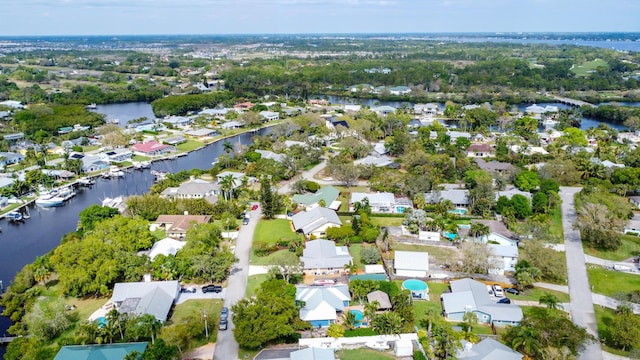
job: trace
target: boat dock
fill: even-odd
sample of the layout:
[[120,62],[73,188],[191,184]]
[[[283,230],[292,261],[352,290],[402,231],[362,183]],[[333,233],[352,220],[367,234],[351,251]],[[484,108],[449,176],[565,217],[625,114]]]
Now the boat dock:
[[16,339],[18,337],[0,337],[0,345],[8,344],[9,343]]

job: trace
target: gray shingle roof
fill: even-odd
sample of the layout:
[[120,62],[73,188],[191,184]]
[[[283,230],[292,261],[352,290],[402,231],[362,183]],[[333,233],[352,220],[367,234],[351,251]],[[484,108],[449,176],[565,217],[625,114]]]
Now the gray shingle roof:
[[148,314],[152,315],[161,321],[165,321],[172,305],[174,301],[177,297],[180,285],[178,281],[157,281],[153,282],[116,283],[113,293],[111,300],[115,303],[119,303],[120,307],[119,311],[123,313]]
[[465,345],[463,351],[459,351],[456,356],[458,359],[471,360],[491,360],[495,359],[506,360],[520,360],[524,357],[510,348],[490,338],[487,338],[477,344],[474,344],[470,346]]
[[314,269],[319,268],[323,269],[330,268],[335,268],[342,269],[347,264],[353,261],[352,255],[350,255],[346,246],[336,247],[335,242],[329,240],[319,239],[317,240],[308,241],[300,259],[303,264],[305,269]]
[[334,210],[321,207],[316,207],[314,209],[296,214],[292,217],[293,225],[296,230],[302,230],[303,234],[308,234],[322,226],[329,223],[341,226],[342,224],[338,216]]
[[523,315],[519,306],[512,304],[498,304],[492,301],[489,295],[485,284],[468,278],[451,281],[450,285],[452,292],[443,294],[442,299],[444,311],[447,313],[457,313],[469,311],[478,311],[492,315],[490,320],[497,321],[518,322],[522,320]]

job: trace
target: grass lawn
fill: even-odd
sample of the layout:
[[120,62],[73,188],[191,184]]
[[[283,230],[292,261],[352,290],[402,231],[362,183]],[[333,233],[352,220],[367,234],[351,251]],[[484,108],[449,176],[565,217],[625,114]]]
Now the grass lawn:
[[628,293],[634,290],[640,289],[640,276],[616,271],[607,270],[599,266],[593,265],[588,265],[588,270],[587,268],[590,283],[593,287],[595,293],[611,296],[621,292]]
[[273,264],[275,259],[282,253],[290,251],[287,249],[283,249],[274,252],[264,257],[257,257],[253,251],[251,253],[250,260],[250,264],[253,265],[271,265]]
[[[413,310],[415,318],[415,324],[420,327],[420,321],[426,317],[425,315],[428,309],[432,309],[436,311],[436,313],[440,314],[442,310],[440,299],[441,295],[449,288],[448,284],[444,283],[429,282],[428,284],[430,301],[413,301]],[[399,289],[402,285],[402,281],[398,281]]]
[[92,145],[88,146],[82,146],[83,152],[88,152],[96,150],[100,148],[102,146],[96,145]]
[[255,274],[257,275],[252,275],[248,277],[248,281],[245,295],[246,297],[250,297],[254,295],[256,290],[257,290],[262,283],[263,282],[268,279],[270,275],[268,274]]
[[394,251],[409,251],[428,252],[430,260],[433,264],[440,264],[451,263],[458,255],[457,249],[453,247],[449,248],[447,247],[433,246],[414,244],[394,244],[391,246]]
[[361,348],[361,349],[344,350],[340,350],[336,352],[336,354],[340,360],[381,360],[396,359],[395,356],[378,351]]
[[550,212],[551,225],[550,223],[550,230],[551,234],[557,237],[562,243],[564,238],[563,232],[562,221],[562,215],[561,208],[559,205]]
[[598,333],[600,337],[603,350],[617,355],[624,356],[629,356],[629,352],[625,352],[619,349],[613,347],[613,345],[611,342],[611,337],[610,333],[609,328],[612,324],[615,314],[615,310],[606,308],[603,308],[599,306],[595,306],[594,309],[595,311]]
[[353,263],[357,265],[359,269],[364,269],[364,265],[362,262],[360,253],[362,249],[364,244],[354,244],[349,247],[349,252],[353,258]]
[[258,222],[254,235],[253,242],[259,241],[271,244],[276,243],[278,240],[285,239],[304,238],[302,235],[294,232],[291,226],[291,221],[284,219],[263,220]]
[[574,64],[572,71],[578,76],[585,77],[590,76],[592,72],[593,72],[599,67],[609,67],[609,64],[605,61],[601,59],[594,59],[596,60],[589,61],[579,64]]
[[[192,348],[195,348],[203,345],[209,342],[215,342],[217,337],[217,325],[219,320],[219,316],[223,303],[223,301],[219,299],[192,299],[175,306],[167,323],[167,328],[171,329],[172,324],[180,323],[190,317],[195,316],[202,319],[205,311],[211,328],[208,340],[204,338],[204,333],[200,339],[193,339]],[[203,333],[204,331],[204,322],[203,324]],[[210,324],[216,324],[213,326]]]
[[600,258],[608,260],[617,261],[622,261],[627,259],[635,255],[640,254],[640,237],[631,235],[621,235],[622,245],[618,249],[614,250],[604,250],[596,249],[589,247],[585,246],[585,253]]
[[151,158],[146,156],[138,155],[134,155],[131,160],[134,162],[138,162],[147,161],[151,160]]
[[538,301],[541,296],[548,293],[553,295],[557,297],[559,302],[563,303],[564,302],[569,302],[570,300],[569,294],[564,293],[552,290],[543,289],[539,288],[532,288],[520,293],[519,295],[515,295],[505,292],[506,296],[514,300]]
[[381,227],[386,226],[401,226],[404,219],[403,217],[376,217],[374,216],[370,218],[373,224]]
[[204,146],[204,143],[200,141],[192,140],[188,140],[185,142],[177,145],[177,149],[180,151],[184,151],[186,152],[195,150],[200,148]]

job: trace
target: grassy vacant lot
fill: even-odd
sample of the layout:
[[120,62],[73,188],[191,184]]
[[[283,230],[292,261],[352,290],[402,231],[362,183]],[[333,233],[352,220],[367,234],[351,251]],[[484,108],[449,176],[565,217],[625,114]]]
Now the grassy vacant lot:
[[562,207],[558,206],[550,212],[551,225],[550,223],[550,230],[551,234],[557,237],[562,242],[564,237],[562,223],[562,215],[561,208]]
[[253,241],[265,242],[271,244],[275,243],[279,240],[284,239],[302,238],[302,235],[294,232],[291,226],[291,221],[284,219],[263,220],[265,219],[259,221],[256,228]]
[[640,254],[640,237],[631,235],[622,235],[622,245],[618,249],[614,250],[601,250],[588,247],[585,247],[585,252],[590,255],[604,259],[608,260],[617,261],[622,261],[627,259],[635,255]]
[[[168,322],[167,328],[171,329],[172,324],[177,324],[185,320],[190,317],[195,317],[203,319],[202,328],[203,334],[201,339],[193,339],[191,346],[193,348],[201,346],[209,342],[215,342],[217,338],[217,325],[219,320],[219,316],[223,303],[221,299],[192,299],[175,306]],[[203,316],[206,311],[207,316],[207,320],[209,323],[210,331],[208,340],[204,338],[204,318]]]
[[270,265],[274,264],[276,257],[277,259],[280,255],[280,254],[290,251],[287,249],[283,249],[274,252],[264,257],[257,257],[253,251],[251,253],[250,260],[250,264],[253,265]]
[[248,277],[248,281],[245,295],[246,297],[250,297],[254,295],[256,291],[262,283],[263,282],[267,280],[270,276],[269,274],[255,274],[257,275],[252,275]]
[[599,306],[594,306],[595,311],[597,327],[599,336],[602,340],[601,342],[603,350],[617,355],[624,356],[629,356],[629,352],[623,352],[622,350],[614,348],[611,342],[611,336],[609,330],[609,328],[612,324],[615,314],[615,310],[606,308],[603,308]]
[[612,296],[619,292],[627,293],[640,289],[640,276],[616,271],[607,270],[599,266],[592,265],[588,265],[588,272],[589,280],[594,289],[593,292],[609,296]]
[[200,148],[204,146],[204,143],[200,141],[192,140],[188,140],[185,142],[177,145],[177,149],[180,151],[192,151]]
[[403,217],[376,217],[374,216],[370,218],[373,224],[380,226],[401,226],[404,219]]
[[594,59],[596,60],[589,61],[579,64],[574,64],[572,71],[578,76],[587,77],[599,67],[609,67],[609,64],[605,61],[601,59]]
[[361,348],[361,349],[344,350],[340,350],[336,352],[336,354],[340,360],[380,360],[397,359],[392,354],[388,354],[378,351]]
[[514,295],[506,292],[507,297],[514,300],[538,301],[541,296],[545,294],[551,294],[557,297],[559,302],[563,303],[564,302],[569,302],[570,299],[569,294],[552,290],[543,289],[539,288],[532,288],[522,292],[518,295]]
[[449,247],[432,246],[415,244],[393,244],[392,249],[396,251],[409,251],[428,252],[430,260],[433,264],[440,264],[451,263],[458,255],[457,249],[453,247],[449,248]]

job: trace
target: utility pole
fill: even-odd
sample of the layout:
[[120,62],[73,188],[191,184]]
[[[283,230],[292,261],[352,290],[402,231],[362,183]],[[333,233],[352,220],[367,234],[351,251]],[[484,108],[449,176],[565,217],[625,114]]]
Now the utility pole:
[[203,307],[203,312],[205,327],[205,335],[208,340],[208,328],[207,319],[206,308]]

